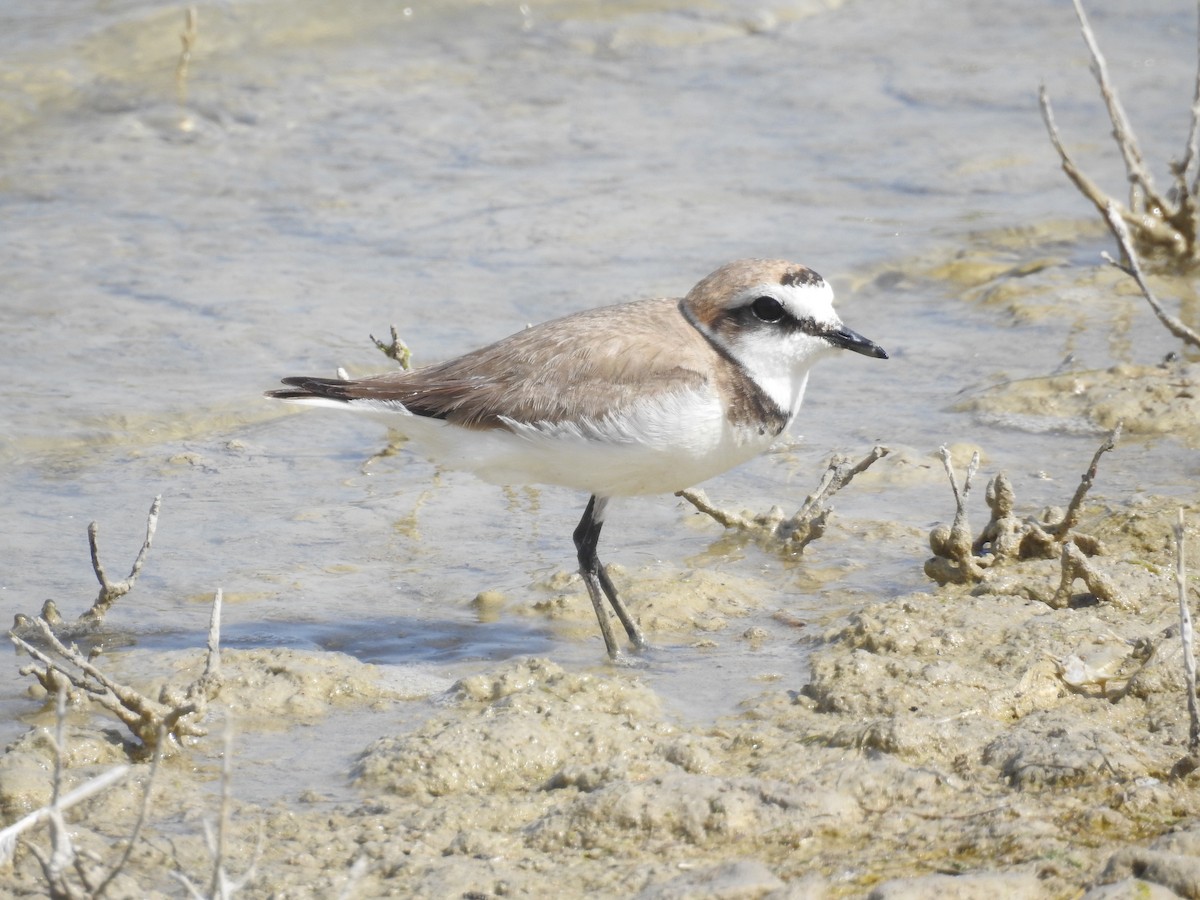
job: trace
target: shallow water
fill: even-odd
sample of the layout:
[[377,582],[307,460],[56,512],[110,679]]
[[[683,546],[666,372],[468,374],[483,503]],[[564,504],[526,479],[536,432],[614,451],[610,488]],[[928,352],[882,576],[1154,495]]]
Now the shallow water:
[[[1132,296],[1104,308],[1023,320],[965,300],[963,286],[929,273],[959,250],[1004,261],[1050,257],[1063,266],[1092,266],[1107,244],[1057,165],[1036,109],[1037,82],[1048,83],[1063,133],[1089,171],[1116,191],[1123,182],[1069,5],[1014,1],[971,5],[931,0],[901,4],[747,3],[678,7],[665,3],[350,5],[333,19],[322,3],[200,4],[198,41],[181,107],[175,77],[181,10],[146,2],[9,11],[0,106],[6,234],[0,314],[0,544],[0,616],[33,611],[49,596],[70,616],[84,610],[96,591],[87,556],[86,523],[98,519],[106,564],[121,577],[135,554],[152,496],[165,496],[157,538],[141,583],[108,623],[147,648],[202,647],[212,591],[225,588],[225,645],[340,649],[375,663],[418,663],[452,678],[493,659],[534,652],[575,667],[604,664],[597,636],[516,611],[548,593],[537,584],[572,565],[571,531],[586,499],[556,489],[504,491],[434,467],[406,451],[370,462],[387,437],[376,423],[314,412],[294,416],[260,397],[282,375],[387,368],[367,337],[397,324],[419,362],[436,361],[567,311],[650,294],[680,294],[719,263],[745,255],[780,256],[808,262],[834,284],[845,320],[890,350],[892,360],[834,359],[815,371],[792,451],[762,458],[705,486],[714,500],[738,508],[799,505],[832,450],[859,456],[881,441],[897,452],[838,498],[830,532],[797,565],[748,546],[727,553],[718,533],[669,496],[620,503],[605,530],[604,557],[623,564],[632,604],[639,576],[668,578],[693,565],[751,583],[766,596],[745,621],[773,635],[760,650],[738,639],[740,622],[697,649],[689,631],[668,640],[645,664],[645,677],[685,717],[725,713],[763,677],[802,671],[805,652],[775,610],[818,625],[863,601],[923,587],[924,533],[954,511],[934,450],[943,443],[982,447],[986,473],[1008,469],[1026,506],[1066,502],[1099,439],[1091,432],[967,416],[955,404],[994,382],[1053,373],[1069,352],[1080,369],[1157,360],[1176,346]],[[1092,2],[1094,23],[1151,161],[1181,150],[1194,70],[1193,10],[1182,2],[1133,10]],[[1169,439],[1129,440],[1105,463],[1097,493],[1115,503],[1140,493],[1181,493],[1195,483],[1195,455]],[[31,709],[11,656],[0,700],[0,740],[22,729],[13,716]],[[507,597],[498,621],[483,622],[470,601],[486,588]]]

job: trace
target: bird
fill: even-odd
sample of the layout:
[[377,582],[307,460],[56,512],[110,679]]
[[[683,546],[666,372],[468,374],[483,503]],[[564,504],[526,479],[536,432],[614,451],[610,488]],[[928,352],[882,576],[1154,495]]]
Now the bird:
[[845,326],[833,308],[833,289],[818,273],[804,265],[773,259],[744,259],[726,263],[702,279],[683,297],[639,300],[585,310],[529,327],[489,345],[442,363],[355,379],[296,376],[281,379],[286,388],[267,391],[266,397],[291,403],[377,414],[437,464],[471,472],[489,483],[558,485],[591,495],[573,536],[579,567],[610,659],[621,656],[605,598],[637,651],[649,646],[598,557],[598,543],[611,498],[678,492],[739,465],[767,450],[791,425],[800,409],[813,364],[843,349],[880,360],[889,358],[881,346]]

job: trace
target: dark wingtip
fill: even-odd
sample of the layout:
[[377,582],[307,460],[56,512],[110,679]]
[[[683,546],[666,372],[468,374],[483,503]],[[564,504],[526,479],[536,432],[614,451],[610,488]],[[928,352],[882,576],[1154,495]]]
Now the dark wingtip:
[[264,392],[264,397],[269,399],[286,400],[302,399],[314,396],[311,392],[299,390],[272,390]]
[[320,378],[305,376],[292,376],[281,379],[281,383],[292,387],[285,389],[277,389],[264,392],[265,398],[281,400],[328,399],[346,401],[350,399],[346,391],[347,382],[337,379]]

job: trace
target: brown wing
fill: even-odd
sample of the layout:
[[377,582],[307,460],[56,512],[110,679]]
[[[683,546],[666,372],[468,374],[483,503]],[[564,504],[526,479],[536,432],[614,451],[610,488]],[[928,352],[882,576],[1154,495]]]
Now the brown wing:
[[650,384],[659,390],[695,388],[704,384],[715,353],[702,336],[679,315],[677,300],[657,299],[586,311],[526,329],[498,342],[447,362],[407,372],[395,372],[354,381],[301,378],[283,379],[297,389],[270,393],[278,399],[325,398],[344,401],[363,400],[402,404],[410,413],[446,420],[471,429],[505,427],[501,417],[524,423],[552,423],[581,418],[596,420],[634,403]]

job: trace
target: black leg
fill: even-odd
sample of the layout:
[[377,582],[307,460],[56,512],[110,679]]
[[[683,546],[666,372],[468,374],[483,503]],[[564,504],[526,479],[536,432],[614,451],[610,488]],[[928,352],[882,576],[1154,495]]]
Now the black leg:
[[615,588],[598,558],[597,549],[607,498],[592,495],[573,536],[577,551],[581,574],[587,587],[610,657],[616,657],[619,653],[606,611],[601,600],[601,591],[621,622],[634,646],[642,650],[647,645],[636,623],[620,599]]

